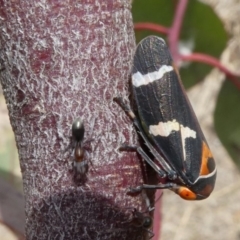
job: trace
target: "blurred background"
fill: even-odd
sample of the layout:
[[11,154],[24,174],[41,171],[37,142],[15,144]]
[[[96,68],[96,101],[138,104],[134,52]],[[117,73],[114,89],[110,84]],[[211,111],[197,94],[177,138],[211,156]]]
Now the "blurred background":
[[[189,62],[182,64],[180,71],[181,76],[199,120],[216,161],[218,169],[218,176],[214,192],[208,199],[198,202],[188,202],[181,199],[172,192],[165,190],[162,199],[162,209],[155,209],[162,213],[161,232],[161,240],[200,240],[204,239],[219,240],[229,239],[234,240],[240,240],[240,175],[239,171],[240,163],[240,90],[218,70],[205,64]],[[205,53],[220,59],[224,66],[235,73],[240,74],[240,0],[191,0],[188,5],[180,38],[180,51],[184,50]],[[0,234],[1,240],[23,239],[24,227],[24,202],[22,192],[21,174],[19,164],[18,156],[4,98],[0,86],[0,221]],[[136,0],[133,3],[133,16],[134,22],[153,22],[167,27],[171,26],[174,17],[174,13],[178,0],[150,0],[146,1]],[[137,42],[148,35],[157,33],[149,31],[136,31],[136,38]],[[167,40],[166,36],[162,34],[158,35]]]
[[[184,201],[172,192],[165,190],[162,199],[162,209],[155,209],[162,214],[161,229],[161,240],[200,240],[204,239],[219,240],[229,239],[234,240],[240,240],[240,176],[239,172],[240,162],[240,86],[235,85],[221,72],[208,65],[198,62],[189,62],[180,64],[180,74],[184,84],[188,91],[188,95],[195,111],[214,156],[217,165],[218,173],[217,180],[214,191],[208,199],[197,202]],[[220,60],[223,65],[239,76],[240,70],[240,0],[205,0],[199,1],[195,0],[188,3],[180,36],[179,48],[180,52],[198,52],[210,55]],[[133,5],[133,18],[135,23],[142,22],[152,22],[167,27],[171,26],[177,5],[180,1],[163,0],[159,1],[149,0],[147,5],[142,1],[134,0]],[[148,35],[157,33],[139,29],[136,33],[137,41]],[[167,36],[163,34],[157,34],[160,36],[168,40]]]

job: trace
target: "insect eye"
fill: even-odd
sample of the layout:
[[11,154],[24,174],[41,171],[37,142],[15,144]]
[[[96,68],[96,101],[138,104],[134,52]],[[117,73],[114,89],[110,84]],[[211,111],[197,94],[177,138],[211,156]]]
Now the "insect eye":
[[143,227],[146,228],[150,228],[152,224],[152,219],[150,217],[146,217],[144,218]]

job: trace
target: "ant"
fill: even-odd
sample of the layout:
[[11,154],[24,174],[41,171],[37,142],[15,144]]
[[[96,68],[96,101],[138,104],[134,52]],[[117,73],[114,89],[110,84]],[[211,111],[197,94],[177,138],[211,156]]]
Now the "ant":
[[83,147],[83,143],[84,133],[85,131],[83,122],[80,118],[76,118],[78,119],[75,119],[72,125],[72,135],[75,147],[74,152],[74,157],[75,157],[73,165],[76,172],[77,173],[80,175],[80,178],[86,178],[86,175],[88,171],[88,160],[84,159],[84,153],[85,151]]

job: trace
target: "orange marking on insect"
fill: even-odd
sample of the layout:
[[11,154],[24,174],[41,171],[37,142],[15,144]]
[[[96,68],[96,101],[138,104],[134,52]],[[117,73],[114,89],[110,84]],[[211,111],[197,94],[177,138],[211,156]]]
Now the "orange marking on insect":
[[205,142],[203,142],[202,149],[202,155],[201,166],[200,173],[201,177],[203,175],[208,175],[210,172],[208,166],[208,162],[209,158],[213,158],[212,154],[209,148]]
[[196,194],[186,187],[181,187],[177,190],[177,194],[182,198],[188,200],[196,200],[197,198]]

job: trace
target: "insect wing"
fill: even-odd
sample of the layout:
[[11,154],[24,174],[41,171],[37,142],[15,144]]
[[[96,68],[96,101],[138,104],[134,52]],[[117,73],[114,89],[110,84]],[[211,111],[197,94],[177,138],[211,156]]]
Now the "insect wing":
[[[138,46],[135,54],[132,73],[132,84],[134,99],[143,130],[152,144],[163,156],[173,170],[179,174],[184,181],[193,183],[200,175],[203,157],[202,154],[205,146],[205,153],[210,155],[210,151],[195,115],[190,104],[183,87],[178,73],[173,64],[171,56],[163,39],[152,36],[141,41]],[[212,159],[210,167],[212,171],[216,167]]]

